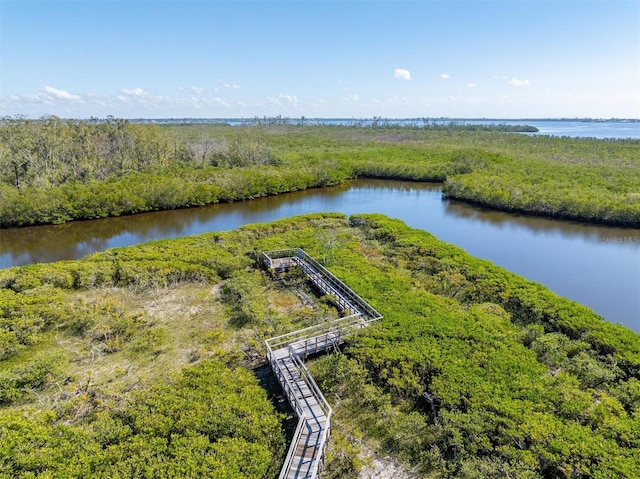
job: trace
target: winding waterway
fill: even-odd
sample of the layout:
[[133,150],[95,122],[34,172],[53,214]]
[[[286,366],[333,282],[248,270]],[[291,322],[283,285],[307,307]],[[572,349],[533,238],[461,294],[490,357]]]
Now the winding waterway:
[[491,260],[497,264],[542,284],[559,294],[587,305],[610,321],[620,323],[640,333],[640,230],[599,226],[498,212],[442,198],[440,184],[374,180],[356,180],[337,187],[304,191],[251,201],[82,222],[73,222],[62,225],[0,230],[0,267],[79,258],[93,252],[115,247],[132,245],[155,239],[177,237],[207,232],[233,229],[244,224],[271,221],[289,216],[314,212],[331,211],[346,213],[380,213],[403,220],[410,226],[429,231],[440,239],[460,246],[475,256]]

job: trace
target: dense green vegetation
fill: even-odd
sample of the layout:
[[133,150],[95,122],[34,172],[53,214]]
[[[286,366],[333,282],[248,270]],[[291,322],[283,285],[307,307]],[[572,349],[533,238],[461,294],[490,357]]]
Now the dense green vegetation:
[[[280,452],[283,444],[278,418],[251,373],[241,369],[231,369],[217,360],[213,360],[187,369],[170,380],[165,380],[131,396],[125,403],[106,404],[87,384],[85,388],[76,392],[75,403],[67,406],[74,409],[72,417],[56,411],[42,411],[35,408],[3,411],[0,426],[0,477],[102,477],[106,478],[211,477],[219,478],[266,477],[273,472],[274,451]],[[78,415],[84,415],[79,425]]]
[[[363,225],[367,239],[356,252],[337,253],[335,271],[360,293],[382,302],[385,319],[380,328],[363,332],[348,349],[349,355],[319,359],[314,370],[322,387],[332,391],[346,410],[343,432],[357,438],[363,433],[375,437],[383,447],[398,454],[422,473],[445,477],[634,477],[640,475],[640,368],[640,335],[602,321],[588,309],[558,297],[543,288],[462,253],[458,248],[441,244],[428,234],[409,230],[397,221],[376,217],[352,218],[352,222]],[[335,477],[339,477],[350,467],[343,462]]]
[[301,276],[291,274],[276,282],[257,266],[256,251],[300,245],[326,265],[385,316],[380,324],[360,332],[341,353],[315,359],[309,366],[335,411],[326,476],[353,477],[367,450],[393,455],[399,463],[425,477],[630,478],[640,477],[640,334],[607,322],[585,307],[560,297],[543,288],[398,221],[377,215],[317,214],[244,227],[232,232],[207,234],[96,253],[82,260],[18,267],[0,271],[0,477],[273,477],[285,453],[282,416],[276,413],[248,369],[265,360],[262,339],[314,323],[336,313],[327,298],[316,298]]
[[445,182],[444,194],[450,197],[474,202],[498,209],[635,227],[640,226],[640,141],[526,136],[497,127],[485,129],[458,125],[426,124],[403,128],[383,121],[366,126],[307,126],[266,120],[251,126],[133,124],[121,119],[74,121],[50,117],[35,121],[9,117],[0,122],[0,227],[55,223],[248,199],[290,191],[338,184],[349,178],[368,177]]

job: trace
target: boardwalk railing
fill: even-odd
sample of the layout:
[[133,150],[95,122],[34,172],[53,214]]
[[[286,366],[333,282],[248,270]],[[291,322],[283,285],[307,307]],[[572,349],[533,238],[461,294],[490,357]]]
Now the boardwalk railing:
[[374,319],[363,319],[360,314],[354,314],[328,322],[316,325],[271,338],[265,341],[269,357],[274,349],[276,350],[294,345],[296,353],[305,357],[311,354],[325,350],[329,350],[337,342],[341,342],[342,338],[370,324]]
[[[295,388],[287,376],[291,371],[291,363],[284,367],[276,354],[270,354],[269,358],[269,362],[278,380],[282,386],[284,392],[295,411],[297,416],[300,417],[305,413],[305,409],[300,403],[295,400],[299,388]],[[306,367],[298,355],[289,346],[287,353],[287,358],[290,359],[300,379],[306,383],[307,387],[318,403],[323,412],[330,417],[332,410]]]
[[292,446],[301,442],[303,435],[304,431],[308,428],[308,421],[305,415],[301,415],[303,416],[299,416],[299,421],[297,425],[296,429],[292,438],[292,445],[289,449],[282,468],[280,473],[278,479],[287,479],[287,477],[291,475],[291,471],[294,461],[297,448]]
[[314,259],[299,248],[292,249],[262,252],[264,266],[276,272],[282,272],[293,267],[300,267],[319,290],[326,294],[333,296],[342,310],[351,313],[347,316],[275,337],[266,340],[267,358],[288,400],[299,420],[293,439],[280,474],[279,479],[317,479],[323,461],[329,434],[332,410],[302,360],[311,354],[327,351],[343,343],[345,337],[382,318],[379,313],[341,281]]
[[304,272],[308,274],[313,282],[318,287],[326,294],[334,295],[343,309],[354,313],[358,312],[372,319],[381,319],[382,315],[378,312],[344,283],[329,271],[316,260],[299,247],[295,249],[287,249],[264,252],[262,253],[263,261],[266,267],[275,271],[287,269],[294,263],[302,268]]

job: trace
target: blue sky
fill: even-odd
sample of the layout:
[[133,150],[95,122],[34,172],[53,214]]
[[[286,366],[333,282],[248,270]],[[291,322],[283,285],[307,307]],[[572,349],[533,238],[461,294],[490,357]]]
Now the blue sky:
[[130,118],[287,116],[292,117],[387,117],[537,118],[550,117],[640,118],[640,0],[447,0],[378,0],[214,1],[196,0],[62,1],[0,0],[0,115],[42,116],[48,114],[77,118],[113,116]]

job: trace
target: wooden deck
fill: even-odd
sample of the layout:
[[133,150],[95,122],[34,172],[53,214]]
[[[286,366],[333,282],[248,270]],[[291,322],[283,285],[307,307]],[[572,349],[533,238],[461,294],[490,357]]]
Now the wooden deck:
[[294,437],[284,466],[279,477],[283,479],[306,478],[316,478],[323,458],[326,440],[329,432],[331,409],[321,395],[315,383],[309,381],[311,377],[305,367],[303,370],[296,361],[297,356],[289,354],[286,348],[276,351],[275,367],[274,371],[299,419],[299,424]]
[[280,273],[291,267],[300,267],[320,291],[334,297],[337,303],[349,316],[272,338],[266,341],[269,362],[290,404],[299,418],[299,422],[281,472],[278,479],[314,479],[319,476],[329,435],[332,410],[302,360],[309,355],[328,351],[343,343],[345,337],[377,320],[381,319],[381,315],[347,286],[301,249],[263,252],[263,260],[266,267]]

